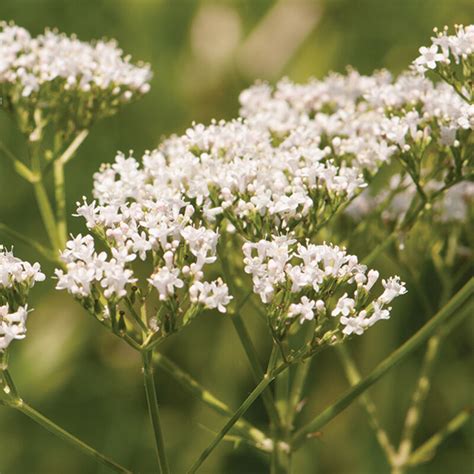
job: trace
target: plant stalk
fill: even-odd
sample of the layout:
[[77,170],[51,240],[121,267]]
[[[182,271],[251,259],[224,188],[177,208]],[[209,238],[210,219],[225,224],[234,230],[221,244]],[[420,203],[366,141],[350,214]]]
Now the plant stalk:
[[57,232],[61,250],[65,247],[67,239],[67,230],[66,207],[65,182],[64,171],[64,163],[60,160],[56,160],[54,163],[54,186],[55,190],[56,212]]
[[[171,376],[184,388],[194,395],[205,404],[219,414],[228,417],[232,416],[233,412],[228,406],[208,390],[200,385],[195,379],[185,372],[173,362],[164,355],[155,352],[153,355],[154,362]],[[266,434],[244,419],[240,419],[235,423],[235,428],[240,434],[254,443],[256,447],[264,451],[268,451],[272,441]]]
[[154,434],[156,451],[157,453],[159,468],[159,472],[162,474],[168,474],[170,473],[168,465],[161,426],[158,403],[154,381],[152,359],[152,355],[151,351],[141,351],[142,357],[144,381],[148,407],[151,422]]
[[132,471],[130,471],[96,450],[65,430],[24,402],[19,396],[16,388],[5,363],[3,370],[0,371],[0,388],[5,395],[0,402],[22,413],[59,438],[65,441],[86,455],[114,471],[120,473],[132,474]]
[[[403,344],[379,364],[370,374],[349,390],[334,403],[317,416],[310,422],[296,432],[294,436],[292,445],[294,449],[301,446],[305,440],[311,438],[313,433],[317,431],[338,415],[371,386],[402,361],[428,339],[441,325],[445,323],[449,324],[449,319],[457,311],[473,296],[474,290],[474,276],[451,299],[438,313]],[[462,319],[454,317],[452,319],[459,323]],[[468,312],[462,312],[464,318]],[[450,330],[454,327],[451,323]]]
[[188,474],[192,474],[196,472],[218,444],[235,424],[245,413],[253,403],[264,391],[277,375],[281,373],[289,367],[290,363],[286,362],[275,369],[270,373],[265,374],[262,379],[236,411],[216,436],[210,444],[201,454],[197,460],[192,466],[188,472]]

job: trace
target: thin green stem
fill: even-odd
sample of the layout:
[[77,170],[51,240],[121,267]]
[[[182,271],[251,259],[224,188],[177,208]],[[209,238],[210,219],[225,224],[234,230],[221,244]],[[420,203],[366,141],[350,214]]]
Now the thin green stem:
[[[368,393],[361,395],[360,400],[368,415],[369,419],[369,423],[373,430],[380,446],[383,450],[390,464],[395,455],[395,449],[390,441],[386,431],[382,428],[378,418],[377,410],[375,405]],[[343,365],[346,376],[352,386],[356,385],[361,381],[361,376],[353,359],[349,351],[345,345],[341,344],[336,347],[336,351]]]
[[[231,316],[231,320],[239,337],[249,362],[251,367],[253,377],[256,382],[262,379],[264,372],[257,353],[249,334],[241,317],[238,313]],[[262,398],[265,408],[272,423],[278,425],[280,420],[276,409],[274,400],[271,392],[267,390],[262,394]]]
[[294,422],[297,414],[299,413],[301,405],[302,394],[309,370],[311,366],[312,358],[307,360],[303,361],[297,366],[291,386],[290,394],[289,399],[289,406],[287,414],[287,425],[290,429],[294,429]]
[[57,233],[56,224],[53,211],[45,188],[41,180],[33,184],[36,199],[40,212],[41,217],[50,241],[52,248],[57,249],[61,248],[59,240]]
[[281,373],[289,367],[290,363],[286,362],[273,370],[271,373],[266,373],[261,380],[224,426],[205,450],[201,454],[197,460],[192,466],[188,472],[188,474],[192,474],[196,472],[211,453],[228,432],[250,407],[253,403],[265,390],[277,375]]
[[131,471],[123,467],[99,452],[62,428],[27,404],[19,396],[15,385],[7,368],[7,362],[3,356],[2,370],[0,370],[0,388],[2,395],[0,400],[3,404],[19,411],[24,414],[44,428],[61,439],[65,441],[83,453],[116,472],[131,474]]
[[55,253],[34,240],[27,237],[11,228],[5,224],[0,223],[0,233],[6,235],[14,240],[19,241],[30,247],[34,249],[44,257],[50,261],[56,263],[58,262],[58,258]]
[[405,465],[412,451],[413,445],[413,439],[418,425],[420,421],[424,403],[428,395],[431,383],[431,378],[438,355],[441,341],[439,334],[436,334],[429,339],[422,366],[416,387],[413,393],[410,405],[406,415],[397,457],[397,464],[401,466]]
[[42,180],[41,169],[37,147],[37,144],[31,144],[30,149],[31,162],[33,171],[39,175],[39,180],[33,183],[34,190],[41,217],[50,241],[52,248],[56,250],[61,248],[60,241],[57,231],[57,227],[52,207]]
[[71,160],[79,147],[87,137],[89,133],[89,130],[85,129],[80,131],[66,149],[57,160],[61,162],[64,165]]
[[[243,306],[250,295],[243,298],[243,303],[237,310],[235,314],[231,315],[231,320],[243,347],[251,367],[253,379],[257,383],[263,377],[264,371],[259,359],[258,354],[241,316],[238,312],[242,310]],[[271,423],[278,425],[280,421],[273,397],[270,391],[266,391],[262,396],[263,403]],[[233,295],[237,295],[237,289],[234,284],[226,255],[221,249],[218,249],[219,258],[226,283],[227,283]]]
[[[291,432],[286,422],[289,409],[290,383],[290,370],[286,370],[275,379],[275,391],[276,407],[279,414],[280,422],[278,426],[274,427],[274,448],[272,453],[271,474],[288,474],[291,470],[291,451],[288,442],[291,436]],[[274,350],[278,355],[281,349],[274,345]]]
[[143,333],[147,333],[149,330],[145,324],[140,316],[135,309],[129,297],[128,296],[125,298],[125,302],[129,310],[131,315],[135,321],[141,329]]
[[[293,438],[293,449],[301,446],[304,441],[310,438],[312,433],[317,431],[338,415],[371,386],[402,361],[428,339],[441,325],[445,323],[473,296],[474,288],[474,278],[471,278],[455,296],[429,321],[401,346],[380,363],[370,374],[350,389],[333,404],[327,408],[310,422],[296,432]],[[453,317],[458,323],[462,319]],[[468,313],[462,312],[463,317]],[[454,325],[450,325],[451,330]]]
[[11,152],[5,144],[0,140],[0,149],[3,153],[11,162],[16,173],[24,179],[30,183],[33,183],[39,180],[39,176],[35,173]]
[[[190,375],[184,371],[167,357],[162,354],[154,353],[153,358],[154,362],[171,376],[185,389],[194,395],[205,404],[219,414],[228,417],[232,416],[233,412],[228,406],[208,390],[201,385]],[[268,452],[271,441],[266,434],[244,419],[239,419],[235,425],[235,429],[244,437],[252,441],[257,448]]]
[[161,427],[158,404],[154,380],[152,360],[152,353],[149,351],[142,352],[143,371],[145,387],[149,413],[154,433],[155,443],[159,466],[159,472],[162,474],[169,474],[169,470]]
[[60,160],[56,160],[54,163],[54,183],[56,207],[56,212],[57,232],[61,250],[65,247],[67,239],[67,229],[66,206],[65,184],[64,171],[64,163]]
[[131,473],[131,471],[121,466],[109,458],[99,452],[63,429],[21,400],[19,400],[16,404],[11,406],[24,414],[47,430],[70,444],[87,455],[116,472],[123,473]]
[[447,424],[444,428],[430,438],[412,453],[407,462],[407,466],[413,467],[430,460],[435,454],[436,450],[447,437],[459,429],[471,418],[472,410],[465,409],[463,410],[451,420]]
[[[295,419],[301,408],[302,395],[304,387],[313,358],[311,358],[301,362],[296,368],[290,390],[286,424],[289,430],[293,431],[294,427]],[[305,336],[305,340],[312,337],[314,330],[314,326],[309,325]]]

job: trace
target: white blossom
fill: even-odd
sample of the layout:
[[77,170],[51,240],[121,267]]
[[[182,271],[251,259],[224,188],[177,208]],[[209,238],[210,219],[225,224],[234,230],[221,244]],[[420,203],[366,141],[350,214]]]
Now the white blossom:
[[29,311],[27,302],[29,291],[36,283],[45,280],[45,276],[42,272],[38,263],[31,264],[14,256],[12,251],[7,251],[4,247],[0,245],[0,352],[5,351],[11,342],[15,339],[23,339],[26,334],[26,322]]

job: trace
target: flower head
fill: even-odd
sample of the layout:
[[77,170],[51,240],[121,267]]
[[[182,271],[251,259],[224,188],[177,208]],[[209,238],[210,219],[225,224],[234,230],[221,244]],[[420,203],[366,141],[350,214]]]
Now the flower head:
[[28,312],[29,312],[27,302],[29,291],[36,283],[44,280],[45,276],[41,271],[38,263],[32,264],[21,260],[14,256],[12,251],[7,251],[4,247],[0,245],[0,352],[5,351],[13,339],[23,339],[26,334],[26,323]]

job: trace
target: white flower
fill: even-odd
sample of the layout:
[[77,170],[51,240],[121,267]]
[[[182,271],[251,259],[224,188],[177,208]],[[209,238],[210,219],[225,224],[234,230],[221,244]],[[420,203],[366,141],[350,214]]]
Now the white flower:
[[219,312],[224,313],[226,312],[226,307],[232,299],[228,292],[228,287],[220,278],[210,283],[208,282],[195,282],[190,288],[190,298],[193,303],[201,303],[207,308],[212,309],[217,308]]
[[0,352],[5,351],[11,342],[15,339],[20,340],[25,338],[26,334],[26,323],[28,312],[28,306],[21,306],[14,312],[11,311],[8,304],[7,304],[0,307]]
[[344,326],[342,333],[349,336],[350,334],[362,335],[369,324],[368,320],[366,318],[366,311],[361,311],[359,314],[353,317],[342,316],[340,319],[341,324]]
[[75,36],[71,37],[48,30],[34,39],[22,28],[2,22],[0,26],[0,48],[2,52],[2,60],[0,64],[0,83],[19,83],[22,88],[22,95],[26,97],[38,92],[45,85],[53,81],[66,92],[78,91],[99,97],[100,93],[105,96],[104,90],[111,96],[127,101],[133,96],[148,92],[151,73],[147,64],[132,65],[129,57],[125,57],[114,41],[89,43],[79,41]]
[[426,47],[422,47],[419,49],[420,55],[415,61],[415,65],[419,71],[424,72],[426,68],[431,69],[435,69],[437,66],[437,62],[445,62],[446,58],[444,54],[438,52],[438,45],[433,45],[428,48]]
[[335,308],[331,313],[331,316],[335,317],[341,315],[345,317],[349,315],[354,311],[354,307],[355,303],[354,299],[349,298],[346,292],[342,297],[340,297]]
[[184,282],[179,277],[181,271],[177,268],[171,269],[167,267],[164,267],[157,270],[148,280],[150,284],[156,288],[159,294],[160,300],[166,300],[170,296],[174,295],[175,288],[181,288],[184,286]]
[[36,282],[40,282],[45,280],[45,276],[41,271],[39,263],[35,263],[32,265],[28,262],[20,260],[14,256],[12,251],[8,251],[0,244],[0,291],[3,287],[7,289],[24,284],[29,288],[33,287]]
[[29,291],[36,283],[45,280],[45,275],[41,273],[39,263],[33,265],[14,256],[12,251],[7,251],[4,247],[0,245],[0,352],[5,351],[11,342],[15,339],[23,339],[26,334],[26,326],[27,316],[29,311],[27,301]]
[[401,279],[397,276],[391,277],[386,280],[382,280],[382,284],[385,289],[381,296],[378,298],[378,302],[384,305],[388,304],[396,297],[405,294],[407,291],[404,283],[399,280]]
[[306,296],[303,296],[298,304],[291,304],[289,308],[288,315],[291,318],[297,316],[301,316],[299,320],[301,324],[306,320],[310,321],[314,319],[314,309],[316,305],[316,302],[308,299]]

